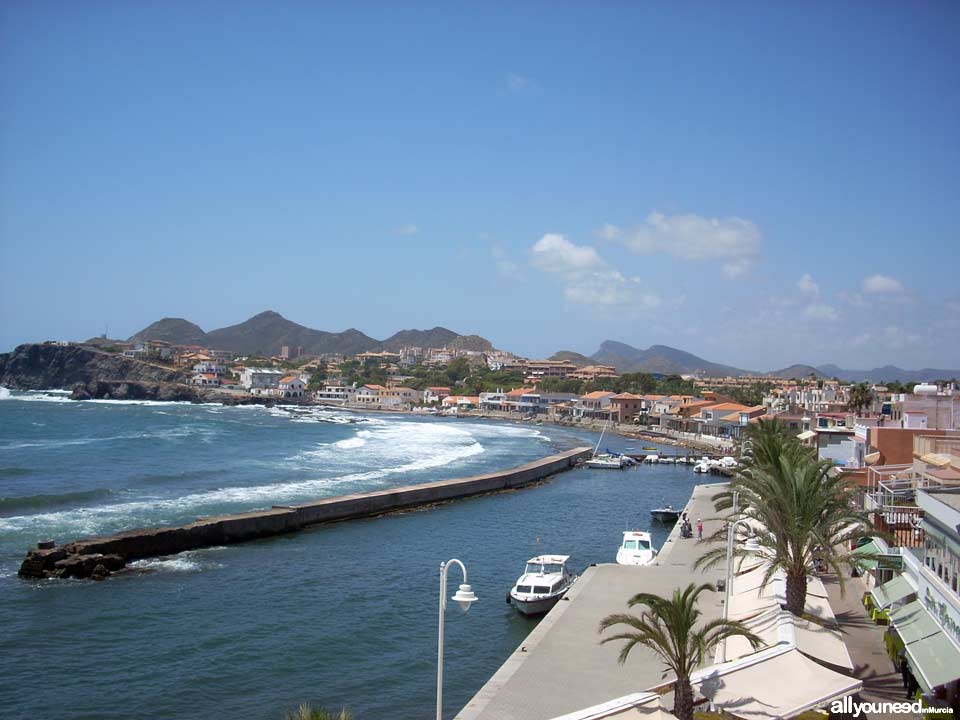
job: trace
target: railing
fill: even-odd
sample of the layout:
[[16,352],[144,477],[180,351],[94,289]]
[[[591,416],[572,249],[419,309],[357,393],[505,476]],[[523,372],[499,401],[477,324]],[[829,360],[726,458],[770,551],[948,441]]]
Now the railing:
[[921,525],[924,514],[921,508],[900,506],[878,510],[873,513],[874,524],[878,530],[888,536],[888,543],[892,546],[897,546],[915,548],[924,546],[925,535]]

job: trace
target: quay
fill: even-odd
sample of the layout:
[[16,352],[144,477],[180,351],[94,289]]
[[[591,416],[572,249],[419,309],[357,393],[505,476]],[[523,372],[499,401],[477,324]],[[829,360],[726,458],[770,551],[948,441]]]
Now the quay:
[[75,541],[58,547],[49,541],[39,543],[38,548],[29,551],[17,574],[27,578],[71,577],[76,578],[100,578],[125,566],[129,561],[175,554],[185,551],[241,542],[297,531],[314,525],[366,517],[522,487],[567,470],[592,453],[591,448],[579,447],[509,469],[468,477],[320,499],[301,504],[276,506],[266,510],[202,518],[186,525],[132,530],[108,536]]
[[[666,683],[665,672],[661,661],[650,649],[636,646],[623,666],[618,664],[621,642],[602,643],[598,628],[601,619],[609,614],[628,612],[627,600],[639,591],[667,595],[691,582],[717,584],[724,576],[724,567],[695,571],[692,564],[713,544],[681,538],[679,522],[662,547],[654,564],[642,567],[602,564],[589,567],[568,593],[540,623],[459,713],[454,720],[546,720]],[[721,528],[721,520],[716,520],[712,499],[726,484],[698,485],[684,509],[693,524],[700,517],[703,521],[705,539]],[[723,592],[702,595],[698,606],[704,623],[722,617]]]

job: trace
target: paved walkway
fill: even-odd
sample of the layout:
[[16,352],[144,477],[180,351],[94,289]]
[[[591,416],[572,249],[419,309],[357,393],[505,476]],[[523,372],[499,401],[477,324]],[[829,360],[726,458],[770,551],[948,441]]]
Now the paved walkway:
[[[827,590],[830,604],[840,625],[843,637],[854,665],[854,676],[863,681],[863,691],[853,699],[863,702],[903,702],[907,700],[901,676],[887,656],[883,638],[886,627],[877,625],[871,620],[861,601],[866,589],[862,579],[845,576],[845,593],[841,596],[841,589],[836,576],[823,576],[824,584]],[[872,720],[903,720],[908,716],[889,714],[873,714],[868,717]]]
[[[621,642],[600,644],[599,621],[608,614],[629,611],[625,602],[636,592],[651,592],[663,595],[692,582],[714,584],[724,576],[724,566],[705,571],[693,571],[693,564],[711,545],[691,539],[680,539],[677,526],[662,548],[656,564],[644,568],[605,564],[590,567],[562,601],[547,615],[497,672],[457,716],[457,720],[545,720],[661,684],[664,679],[663,664],[649,649],[638,645],[622,667],[617,661]],[[705,538],[719,528],[720,522],[707,519],[715,515],[711,499],[724,485],[715,484],[697,486],[686,509],[694,525],[698,517],[703,518]],[[721,616],[723,593],[715,592],[702,595],[698,606],[706,622]]]

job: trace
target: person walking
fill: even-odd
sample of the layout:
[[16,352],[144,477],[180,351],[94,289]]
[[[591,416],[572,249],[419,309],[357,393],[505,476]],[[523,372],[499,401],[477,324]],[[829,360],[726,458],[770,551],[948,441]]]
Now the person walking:
[[701,518],[697,518],[697,525],[698,541],[702,540],[703,532],[703,523]]

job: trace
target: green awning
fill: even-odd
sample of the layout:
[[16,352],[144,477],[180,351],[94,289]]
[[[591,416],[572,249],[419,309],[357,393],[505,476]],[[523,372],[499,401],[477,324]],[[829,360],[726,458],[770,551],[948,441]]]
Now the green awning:
[[914,676],[926,692],[931,692],[934,688],[960,678],[960,651],[942,631],[931,636],[906,646],[906,655]]
[[929,613],[919,601],[913,601],[891,613],[890,619],[897,633],[906,645],[916,642],[940,632],[940,628]]
[[898,575],[891,580],[884,584],[873,588],[870,592],[878,608],[884,609],[908,596],[917,592],[904,575]]
[[879,566],[885,569],[893,569],[898,570],[902,569],[902,557],[898,554],[887,552],[877,544],[875,540],[870,541],[856,548],[851,554],[856,565],[862,569],[873,570]]

